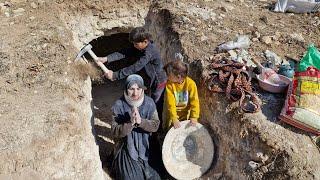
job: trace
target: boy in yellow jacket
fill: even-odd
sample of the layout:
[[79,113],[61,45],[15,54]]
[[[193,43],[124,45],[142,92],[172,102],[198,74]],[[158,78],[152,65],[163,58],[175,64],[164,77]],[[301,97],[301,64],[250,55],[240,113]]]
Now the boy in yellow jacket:
[[163,118],[164,120],[163,124],[163,128],[166,132],[172,125],[174,128],[178,128],[181,126],[179,121],[191,119],[190,120],[191,125],[195,125],[197,123],[200,113],[199,100],[198,96],[197,87],[195,83],[191,78],[187,76],[188,72],[188,65],[180,60],[176,60],[168,63],[164,68],[166,72],[168,77],[168,81],[166,85],[165,97],[164,98]]

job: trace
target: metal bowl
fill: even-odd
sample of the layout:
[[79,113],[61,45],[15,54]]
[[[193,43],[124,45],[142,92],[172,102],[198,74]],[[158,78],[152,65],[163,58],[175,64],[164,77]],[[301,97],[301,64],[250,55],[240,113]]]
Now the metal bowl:
[[199,123],[196,124],[196,126],[192,126],[189,124],[189,120],[181,122],[181,127],[176,129],[172,128],[169,130],[164,140],[162,151],[163,160],[165,167],[171,176],[177,179],[193,179],[198,178],[207,171],[210,167],[213,160],[214,152],[214,145],[210,135],[204,126]]

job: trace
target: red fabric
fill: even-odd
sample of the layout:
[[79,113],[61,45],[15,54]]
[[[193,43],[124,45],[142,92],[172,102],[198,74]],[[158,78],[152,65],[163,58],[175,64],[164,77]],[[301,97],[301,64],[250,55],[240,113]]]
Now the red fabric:
[[166,87],[166,83],[168,82],[165,81],[163,82],[157,85],[159,86],[156,88],[161,89]]

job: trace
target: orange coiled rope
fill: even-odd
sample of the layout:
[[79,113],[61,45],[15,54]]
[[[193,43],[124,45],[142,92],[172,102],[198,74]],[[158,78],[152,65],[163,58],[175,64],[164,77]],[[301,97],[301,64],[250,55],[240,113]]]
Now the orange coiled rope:
[[209,79],[209,83],[208,87],[211,92],[225,93],[227,98],[233,101],[239,101],[240,106],[243,111],[252,113],[256,112],[260,110],[260,105],[259,100],[257,96],[253,91],[251,85],[251,79],[246,70],[244,70],[245,64],[228,60],[219,60],[216,62],[211,64],[211,68],[213,68],[214,72]]

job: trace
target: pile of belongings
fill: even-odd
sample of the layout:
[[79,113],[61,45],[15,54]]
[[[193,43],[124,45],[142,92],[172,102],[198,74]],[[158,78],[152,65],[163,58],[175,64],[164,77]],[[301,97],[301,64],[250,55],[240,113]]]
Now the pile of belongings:
[[289,86],[286,99],[285,104],[279,117],[283,122],[290,124],[296,127],[315,134],[320,136],[320,53],[314,45],[309,45],[308,50],[297,66],[295,74],[292,82]]
[[243,63],[233,61],[228,59],[222,58],[218,55],[214,58],[214,62],[210,66],[211,70],[210,77],[208,81],[208,87],[211,92],[220,93],[225,93],[227,98],[228,99],[234,101],[239,101],[239,105],[242,111],[250,113],[256,112],[260,110],[260,101],[257,95],[253,91],[251,84],[251,78],[248,73],[245,69],[245,64]]

